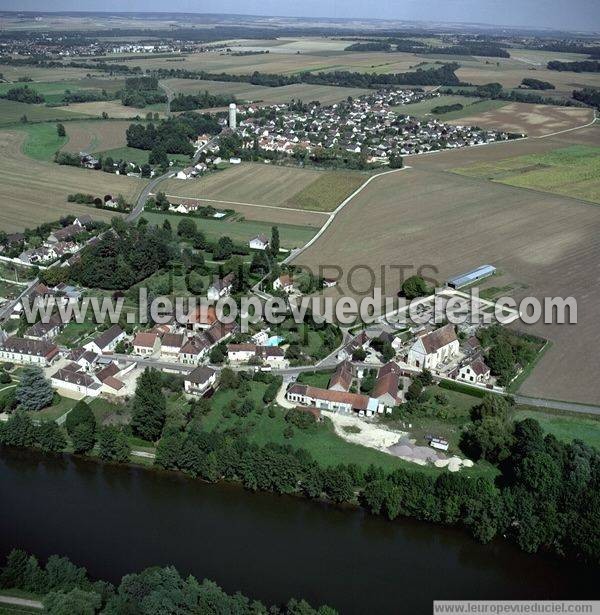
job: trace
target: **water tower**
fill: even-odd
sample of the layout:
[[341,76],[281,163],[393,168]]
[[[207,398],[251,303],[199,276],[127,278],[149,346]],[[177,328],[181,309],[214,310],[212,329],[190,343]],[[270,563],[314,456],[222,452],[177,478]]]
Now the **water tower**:
[[231,103],[229,106],[229,127],[231,130],[235,130],[237,126],[237,121],[236,117],[237,113],[237,108],[235,103]]

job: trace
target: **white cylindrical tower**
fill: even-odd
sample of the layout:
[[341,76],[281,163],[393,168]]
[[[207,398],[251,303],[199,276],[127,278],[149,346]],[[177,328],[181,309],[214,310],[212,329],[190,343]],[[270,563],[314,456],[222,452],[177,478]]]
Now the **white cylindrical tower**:
[[231,130],[235,130],[237,126],[237,117],[236,119],[237,111],[237,107],[235,103],[231,103],[229,106],[229,127]]

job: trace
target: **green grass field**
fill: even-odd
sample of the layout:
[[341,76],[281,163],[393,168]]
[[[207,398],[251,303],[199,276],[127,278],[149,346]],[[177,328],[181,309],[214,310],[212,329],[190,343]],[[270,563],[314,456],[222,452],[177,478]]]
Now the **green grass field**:
[[71,111],[67,109],[62,109],[47,107],[43,104],[39,105],[22,103],[3,99],[0,99],[0,126],[4,126],[19,125],[23,116],[26,116],[29,122],[57,121],[61,120],[65,121],[73,119],[84,119],[91,116]]
[[[442,121],[453,119],[457,119],[499,108],[509,103],[498,100],[482,100],[472,97],[457,95],[444,95],[411,104],[397,106],[392,109],[400,114],[418,117],[432,116]],[[441,106],[452,105],[455,104],[462,104],[464,108],[461,110],[450,112],[443,114],[432,114],[431,110],[436,107]]]
[[68,137],[58,137],[56,124],[52,123],[39,123],[41,124],[21,125],[20,130],[25,131],[28,135],[23,144],[22,150],[25,155],[36,160],[47,161],[51,160],[55,152],[61,149],[68,141]]
[[539,422],[543,430],[548,433],[553,434],[559,441],[569,442],[575,439],[581,440],[587,444],[600,450],[600,417],[593,417],[590,415],[580,415],[569,413],[552,413],[531,408],[532,409],[519,409],[515,417],[518,421],[527,418],[532,418]]
[[[230,221],[229,219],[219,220],[194,217],[198,230],[202,231],[208,240],[214,241],[223,236],[229,236],[233,241],[246,244],[253,237],[261,233],[270,236],[272,224],[267,222],[244,220]],[[279,224],[281,247],[289,249],[302,246],[312,238],[316,230],[308,227]],[[183,217],[177,215],[158,213],[146,211],[143,215],[150,222],[161,226],[165,219],[169,220],[174,229]]]
[[511,158],[494,162],[477,164],[464,168],[453,169],[456,173],[471,177],[484,178],[509,185],[569,196],[600,204],[600,147],[576,145],[559,149],[543,154],[536,154]]
[[97,79],[94,78],[90,79],[83,79],[63,81],[52,81],[21,83],[0,83],[0,96],[12,89],[18,87],[26,86],[44,96],[46,103],[57,103],[62,102],[66,89],[72,92],[85,91],[100,91],[115,92],[124,86],[124,80]]
[[[142,165],[147,163],[150,151],[126,146],[97,152],[95,153],[103,158],[112,157],[114,161],[123,159],[136,164]],[[178,165],[185,165],[190,163],[190,158],[187,156],[179,154],[169,154],[168,158]]]
[[303,209],[318,211],[332,211],[361,185],[366,181],[367,177],[361,173],[337,171],[323,174],[310,184],[295,194],[286,202],[287,206]]

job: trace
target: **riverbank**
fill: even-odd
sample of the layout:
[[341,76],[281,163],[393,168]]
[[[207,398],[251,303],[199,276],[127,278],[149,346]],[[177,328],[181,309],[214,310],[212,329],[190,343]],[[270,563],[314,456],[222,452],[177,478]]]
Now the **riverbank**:
[[594,598],[596,569],[564,561],[525,554],[502,539],[481,546],[459,530],[404,518],[391,522],[358,509],[342,509],[315,500],[264,493],[250,493],[230,483],[207,484],[178,473],[148,471],[141,467],[107,464],[83,458],[45,456],[33,451],[0,450],[0,513],[4,522],[0,540],[0,558],[16,546],[45,557],[57,552],[86,567],[91,576],[116,582],[125,574],[154,565],[175,565],[181,574],[213,579],[230,594],[237,590],[268,603],[283,603],[293,596],[306,598],[312,605],[326,603],[344,613],[365,613],[377,605],[378,614],[396,614],[401,600],[406,613],[431,613],[431,600],[436,599],[533,599]]

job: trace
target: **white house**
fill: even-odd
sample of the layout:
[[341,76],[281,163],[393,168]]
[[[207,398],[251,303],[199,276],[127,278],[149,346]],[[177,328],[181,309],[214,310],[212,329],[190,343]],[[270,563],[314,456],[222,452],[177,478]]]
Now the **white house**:
[[215,384],[217,375],[216,371],[206,366],[198,366],[184,378],[184,391],[188,394],[201,396],[205,394],[208,389]]
[[273,290],[281,290],[286,293],[290,293],[294,290],[293,281],[291,277],[287,274],[283,274],[274,280],[273,285]]
[[257,333],[252,336],[252,342],[257,345],[265,345],[269,337],[269,329],[263,329]]
[[269,246],[269,241],[268,237],[263,234],[259,234],[249,240],[249,246],[251,249],[264,250]]
[[120,341],[125,339],[126,335],[119,325],[112,325],[110,328],[100,334],[100,335],[90,342],[84,345],[84,349],[100,354],[114,351],[115,348]]
[[167,333],[163,335],[161,342],[161,357],[166,358],[177,358],[185,341],[185,335],[183,334]]
[[375,415],[379,409],[379,404],[377,400],[366,395],[341,391],[319,388],[301,384],[295,383],[286,391],[286,397],[290,402],[299,403],[303,405],[313,406],[334,412],[343,412],[348,413],[353,411],[362,415],[371,416]]
[[256,355],[257,347],[255,344],[241,343],[243,344],[230,344],[227,349],[228,355],[228,360],[233,363],[242,363],[247,362]]
[[22,338],[14,336],[6,339],[0,344],[0,359],[11,362],[25,364],[36,364],[42,366],[48,366],[59,357],[59,348],[54,344],[45,340],[35,340]]
[[142,355],[151,355],[159,349],[161,345],[161,340],[156,332],[138,332],[133,341],[133,349],[135,354]]
[[50,378],[51,383],[53,387],[62,391],[69,391],[77,394],[81,397],[97,397],[101,392],[102,388],[102,384],[96,377],[85,372],[78,364],[70,363],[69,365],[56,371]]
[[195,167],[191,166],[183,169],[178,172],[175,177],[178,179],[181,179],[186,180],[196,176],[198,174],[198,170]]
[[241,159],[238,157],[232,157],[229,159],[229,163],[233,165],[236,165],[241,164]]
[[484,384],[490,379],[490,368],[485,363],[481,357],[479,357],[474,359],[471,363],[466,364],[459,368],[457,378],[464,381],[473,383]]
[[409,351],[408,356],[408,364],[414,367],[432,369],[449,358],[456,357],[459,352],[459,342],[452,324],[448,324],[436,330],[420,337],[414,342]]
[[207,290],[207,297],[209,301],[216,301],[221,298],[230,294],[233,287],[233,283],[235,279],[235,274],[231,272],[222,278],[215,277],[211,285]]

